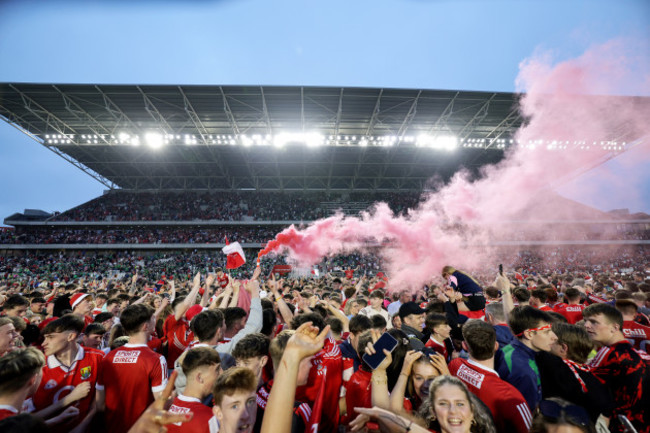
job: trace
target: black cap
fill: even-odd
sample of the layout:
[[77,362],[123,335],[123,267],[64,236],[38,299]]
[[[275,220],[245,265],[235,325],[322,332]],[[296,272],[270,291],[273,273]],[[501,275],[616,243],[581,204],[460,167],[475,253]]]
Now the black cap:
[[399,315],[402,319],[410,315],[414,314],[418,315],[420,314],[424,314],[426,311],[419,306],[416,302],[406,302],[400,306],[399,311]]

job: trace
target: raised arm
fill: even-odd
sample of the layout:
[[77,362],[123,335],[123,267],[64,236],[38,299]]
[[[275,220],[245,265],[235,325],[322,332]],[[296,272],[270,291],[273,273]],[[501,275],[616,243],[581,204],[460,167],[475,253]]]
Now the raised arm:
[[310,321],[300,326],[288,341],[279,367],[274,379],[274,383],[265,410],[261,429],[261,433],[291,432],[293,408],[297,383],[298,368],[301,361],[306,358],[315,354],[323,347],[326,336],[329,331],[329,326],[326,326],[320,334],[317,327],[312,326]]
[[195,275],[193,280],[193,284],[192,288],[190,292],[187,296],[180,304],[176,306],[176,310],[174,311],[175,319],[178,321],[192,305],[194,305],[197,296],[200,288],[200,282],[201,276],[200,272]]

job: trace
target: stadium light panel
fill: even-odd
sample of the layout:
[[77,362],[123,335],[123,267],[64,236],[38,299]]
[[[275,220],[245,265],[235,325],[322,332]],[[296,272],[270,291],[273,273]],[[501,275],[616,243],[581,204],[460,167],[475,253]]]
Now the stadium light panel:
[[158,149],[162,147],[164,143],[163,142],[163,137],[160,133],[156,132],[147,132],[145,135],[145,141],[149,147],[153,148],[154,149]]

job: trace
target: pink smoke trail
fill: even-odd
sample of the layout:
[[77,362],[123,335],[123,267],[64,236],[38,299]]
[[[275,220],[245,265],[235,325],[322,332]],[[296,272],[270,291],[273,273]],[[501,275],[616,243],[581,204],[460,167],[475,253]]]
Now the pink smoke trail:
[[[358,217],[346,217],[340,214],[317,221],[302,230],[292,226],[276,236],[260,254],[287,253],[290,259],[303,264],[313,264],[330,255],[372,251],[380,244],[379,251],[390,277],[390,289],[418,288],[439,274],[443,265],[452,264],[461,267],[495,266],[489,248],[482,247],[495,235],[507,239],[515,228],[503,222],[513,220],[551,220],[564,210],[549,192],[564,181],[613,157],[612,151],[603,147],[600,141],[635,142],[639,146],[648,147],[650,106],[645,98],[619,97],[620,79],[631,79],[629,65],[635,61],[624,41],[619,40],[593,47],[580,57],[553,65],[547,57],[533,57],[521,63],[517,84],[525,93],[520,102],[520,112],[528,120],[516,135],[517,145],[511,146],[500,163],[483,168],[481,179],[472,182],[466,172],[460,171],[449,182],[430,195],[417,207],[404,216],[393,214],[385,203],[377,203],[374,208]],[[569,230],[558,226],[545,226],[544,230],[552,230],[558,233],[540,232],[540,236],[553,237],[570,236]],[[648,77],[637,81],[650,84]],[[648,89],[641,89],[637,94],[646,94]]]

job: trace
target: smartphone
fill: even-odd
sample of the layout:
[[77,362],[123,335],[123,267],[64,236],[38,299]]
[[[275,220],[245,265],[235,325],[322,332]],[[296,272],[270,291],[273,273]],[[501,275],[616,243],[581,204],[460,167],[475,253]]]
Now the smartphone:
[[499,275],[502,276],[503,276],[503,265],[501,264],[499,264]]
[[372,355],[364,354],[362,358],[364,362],[374,370],[379,366],[386,356],[383,351],[385,349],[391,352],[394,350],[398,343],[398,342],[393,336],[388,333],[384,333],[373,345],[376,353]]

